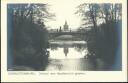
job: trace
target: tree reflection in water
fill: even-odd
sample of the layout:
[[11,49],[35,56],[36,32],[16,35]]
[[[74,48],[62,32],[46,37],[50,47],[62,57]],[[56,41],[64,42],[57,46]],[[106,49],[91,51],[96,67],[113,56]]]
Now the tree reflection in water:
[[72,70],[77,71],[81,70],[82,71],[86,71],[84,70],[91,71],[95,71],[106,70],[110,70],[107,68],[110,68],[110,65],[107,65],[107,62],[104,61],[100,58],[96,56],[98,55],[93,54],[93,55],[89,53],[87,48],[86,44],[70,44],[70,45],[65,43],[63,44],[59,45],[61,44],[56,45],[58,44],[52,44],[50,45],[50,49],[48,49],[50,54],[49,55],[48,64],[45,71],[58,71],[56,70],[62,71],[66,71],[64,70],[68,71]]

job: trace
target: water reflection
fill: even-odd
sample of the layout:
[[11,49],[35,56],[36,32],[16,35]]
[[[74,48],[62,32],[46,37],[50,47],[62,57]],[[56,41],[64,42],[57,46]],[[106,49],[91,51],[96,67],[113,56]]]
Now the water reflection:
[[[86,55],[88,51],[87,51],[85,43],[83,44],[78,43],[80,44],[72,44],[74,43],[67,44],[66,42],[62,44],[51,44],[50,48],[51,47],[52,48],[48,49],[50,53],[49,58],[52,59],[74,59],[78,58],[76,59],[83,58],[85,57],[83,56],[87,56]],[[77,47],[79,46],[82,48]]]
[[91,71],[98,71],[113,70],[112,68],[112,64],[107,64],[109,63],[105,61],[99,57],[98,57],[95,55],[90,55],[87,48],[86,42],[84,43],[76,42],[78,43],[66,42],[61,43],[63,42],[59,43],[52,43],[50,44],[50,48],[48,49],[49,53],[48,64],[45,70],[46,71],[86,71],[84,70]]
[[87,64],[86,63],[90,62],[85,60],[87,59],[83,58],[88,54],[88,51],[86,46],[86,42],[82,43],[76,42],[78,43],[73,43],[63,42],[65,43],[60,43],[62,44],[58,43],[50,44],[50,47],[52,48],[48,49],[50,53],[49,56],[49,63],[46,69],[48,71],[52,71],[63,70],[61,71],[66,70],[87,70],[87,68],[92,68],[90,64],[90,66]]
[[64,47],[64,51],[65,57],[66,57],[69,51],[70,50],[66,47]]

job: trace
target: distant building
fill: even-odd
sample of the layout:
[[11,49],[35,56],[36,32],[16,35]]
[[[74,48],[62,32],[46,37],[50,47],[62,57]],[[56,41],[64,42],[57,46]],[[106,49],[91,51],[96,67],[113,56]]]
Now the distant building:
[[69,27],[67,23],[67,21],[65,21],[65,24],[63,26],[64,31],[69,31]]
[[49,32],[71,32],[72,31],[70,27],[69,29],[69,26],[67,22],[66,20],[65,23],[62,28],[61,26],[57,29],[50,29]]

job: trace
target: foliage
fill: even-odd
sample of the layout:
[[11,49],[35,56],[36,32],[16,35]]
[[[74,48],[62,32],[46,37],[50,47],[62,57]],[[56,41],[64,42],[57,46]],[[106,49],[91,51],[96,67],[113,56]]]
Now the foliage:
[[[78,9],[75,13],[81,16],[82,17],[83,25],[87,25],[86,26],[90,25],[94,26],[91,28],[95,28],[94,29],[99,25],[102,23],[107,23],[109,21],[116,21],[114,22],[121,20],[121,7],[122,9],[121,4],[113,4],[109,3],[99,4],[93,4],[85,3],[83,4],[82,4],[77,7]],[[100,24],[99,21],[102,21]]]
[[[13,64],[16,65],[31,67],[35,69],[39,69],[41,67],[45,68],[45,67],[48,62],[48,51],[46,49],[48,45],[48,33],[46,28],[45,27],[44,21],[45,21],[52,18],[50,17],[54,16],[50,14],[47,9],[47,4],[9,4],[8,7],[8,15],[11,15],[13,20],[9,19],[9,22],[13,23],[12,24],[13,33],[12,34],[12,39],[13,43],[10,43],[14,45],[13,47],[14,57],[13,55],[14,59]],[[8,28],[10,28],[9,26]]]
[[[91,29],[87,31],[86,32],[85,41],[87,41],[87,45],[89,53],[88,55],[91,57],[93,56],[94,57],[100,58],[105,62],[109,64],[114,62],[114,59],[117,55],[117,51],[120,51],[119,54],[120,52],[119,56],[121,56],[121,4],[112,4],[108,3],[100,4],[92,4],[84,3],[86,4],[80,4],[82,5],[78,6],[79,10],[75,13],[78,14],[83,17],[83,21],[84,25],[89,25],[91,22],[92,26]],[[99,20],[103,22],[99,23],[98,22]],[[86,27],[85,28],[86,30]]]

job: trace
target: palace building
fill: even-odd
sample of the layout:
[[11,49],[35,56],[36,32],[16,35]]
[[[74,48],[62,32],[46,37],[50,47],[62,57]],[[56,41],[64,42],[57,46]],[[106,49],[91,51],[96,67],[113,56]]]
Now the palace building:
[[72,30],[68,28],[70,27],[69,26],[66,20],[65,23],[62,28],[61,26],[57,29],[50,29],[49,33],[50,32],[68,32]]
[[67,21],[65,21],[65,24],[63,26],[63,30],[65,31],[69,31],[69,24],[68,26]]

